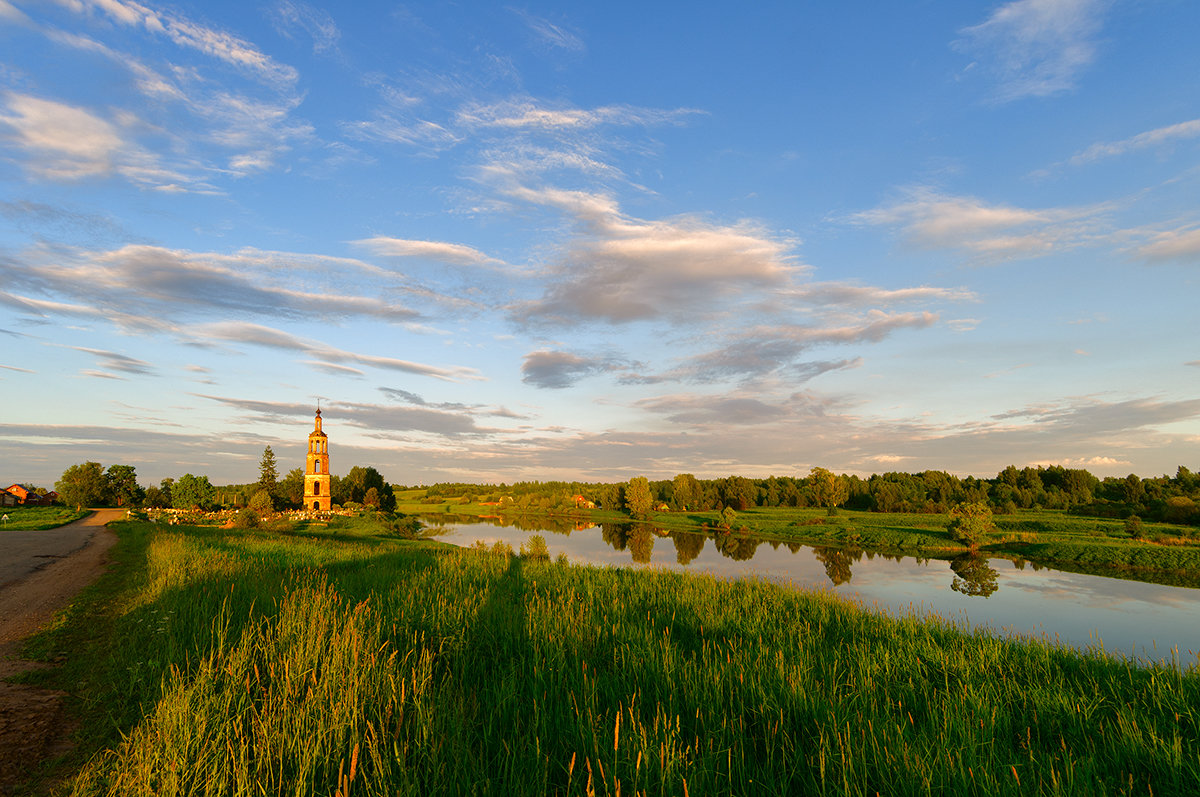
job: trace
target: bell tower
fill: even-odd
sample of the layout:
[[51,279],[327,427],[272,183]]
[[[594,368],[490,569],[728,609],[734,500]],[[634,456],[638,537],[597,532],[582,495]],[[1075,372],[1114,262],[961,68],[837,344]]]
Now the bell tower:
[[327,436],[322,430],[321,410],[316,411],[314,431],[309,434],[306,460],[304,506],[305,510],[326,511],[331,510],[331,497],[330,493],[331,479],[329,468],[328,443]]

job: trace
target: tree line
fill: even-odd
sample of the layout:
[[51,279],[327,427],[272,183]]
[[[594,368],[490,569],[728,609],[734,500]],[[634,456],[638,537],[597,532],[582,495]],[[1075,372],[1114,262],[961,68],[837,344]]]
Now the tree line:
[[507,500],[515,508],[568,511],[578,506],[577,495],[601,508],[642,516],[662,506],[671,511],[741,511],[758,507],[837,507],[870,512],[945,514],[959,504],[984,503],[996,514],[1010,514],[1019,509],[1063,509],[1079,514],[1124,518],[1136,515],[1142,519],[1187,524],[1200,524],[1200,475],[1180,465],[1175,475],[1146,478],[1135,476],[1098,478],[1087,470],[1054,465],[1019,468],[1009,465],[992,478],[960,477],[942,471],[890,472],[863,477],[814,468],[808,476],[728,477],[703,480],[685,472],[665,481],[638,477],[622,483],[592,483],[555,481],[489,485],[465,483],[437,483],[426,488],[429,498],[459,497],[465,502],[495,503]]
[[[165,478],[156,486],[143,487],[138,484],[135,466],[115,463],[106,469],[98,462],[85,462],[67,468],[55,485],[61,503],[76,506],[104,506],[214,510],[218,508],[251,508],[260,514],[302,507],[304,494],[304,471],[300,468],[292,469],[281,479],[278,474],[276,457],[268,445],[260,461],[260,479],[252,483],[214,486],[206,475],[183,474],[177,478]],[[395,509],[394,490],[379,471],[372,467],[355,466],[344,476],[330,476],[331,502],[344,507],[364,506],[390,512]]]
[[[1010,514],[1019,509],[1062,509],[1078,514],[1200,525],[1200,475],[1181,465],[1173,476],[1098,478],[1087,470],[1052,466],[1019,468],[1009,465],[992,478],[960,477],[941,471],[889,472],[864,478],[815,468],[807,476],[729,477],[703,480],[685,472],[663,481],[639,476],[621,483],[590,483],[571,481],[524,481],[511,484],[438,483],[425,487],[428,501],[456,498],[465,503],[501,504],[512,510],[571,512],[589,504],[642,517],[653,511],[741,511],[758,507],[822,507],[893,513],[946,513],[961,503],[985,503],[997,514]],[[258,482],[216,487],[204,476],[188,474],[142,489],[133,466],[117,464],[104,469],[98,462],[86,462],[68,468],[55,486],[61,502],[70,505],[100,505],[190,508],[251,507],[261,510],[301,507],[305,475],[299,467],[279,478],[270,446],[264,450]],[[396,490],[375,467],[354,466],[345,476],[330,478],[333,503],[394,511]]]

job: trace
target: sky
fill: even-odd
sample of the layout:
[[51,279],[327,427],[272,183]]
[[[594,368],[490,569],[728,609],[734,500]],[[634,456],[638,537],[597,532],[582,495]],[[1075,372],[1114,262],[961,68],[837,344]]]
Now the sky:
[[1158,475],[1200,465],[1200,12],[1193,0],[1016,0],[1012,2],[484,3],[133,2],[129,0],[0,0],[0,319],[1,479],[50,487],[67,467],[86,460],[134,465],[143,486],[191,472],[219,484],[257,481],[263,448],[271,445],[282,473],[300,466],[319,400],[334,474],[370,464],[395,484],[651,478],[806,475],[814,465],[856,474],[934,469],[986,478],[1010,464],[1085,467],[1099,476]]

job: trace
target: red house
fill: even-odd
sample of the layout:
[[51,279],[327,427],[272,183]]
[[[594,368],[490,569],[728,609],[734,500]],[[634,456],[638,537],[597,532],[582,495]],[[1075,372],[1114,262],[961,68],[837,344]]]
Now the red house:
[[[51,505],[58,495],[53,492],[42,495],[30,490],[19,484],[13,484],[4,490],[4,492],[15,497],[17,505],[32,506],[46,506]],[[7,505],[13,505],[7,503],[8,499],[0,495],[0,501],[2,501]]]

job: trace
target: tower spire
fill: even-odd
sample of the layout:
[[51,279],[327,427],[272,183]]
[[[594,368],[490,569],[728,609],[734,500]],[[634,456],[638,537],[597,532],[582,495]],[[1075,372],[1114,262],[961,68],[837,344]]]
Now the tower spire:
[[331,497],[330,493],[331,481],[329,466],[328,443],[327,435],[322,431],[322,419],[318,399],[318,407],[315,414],[314,427],[308,438],[308,449],[306,459],[304,505],[305,510],[326,511],[331,510]]

